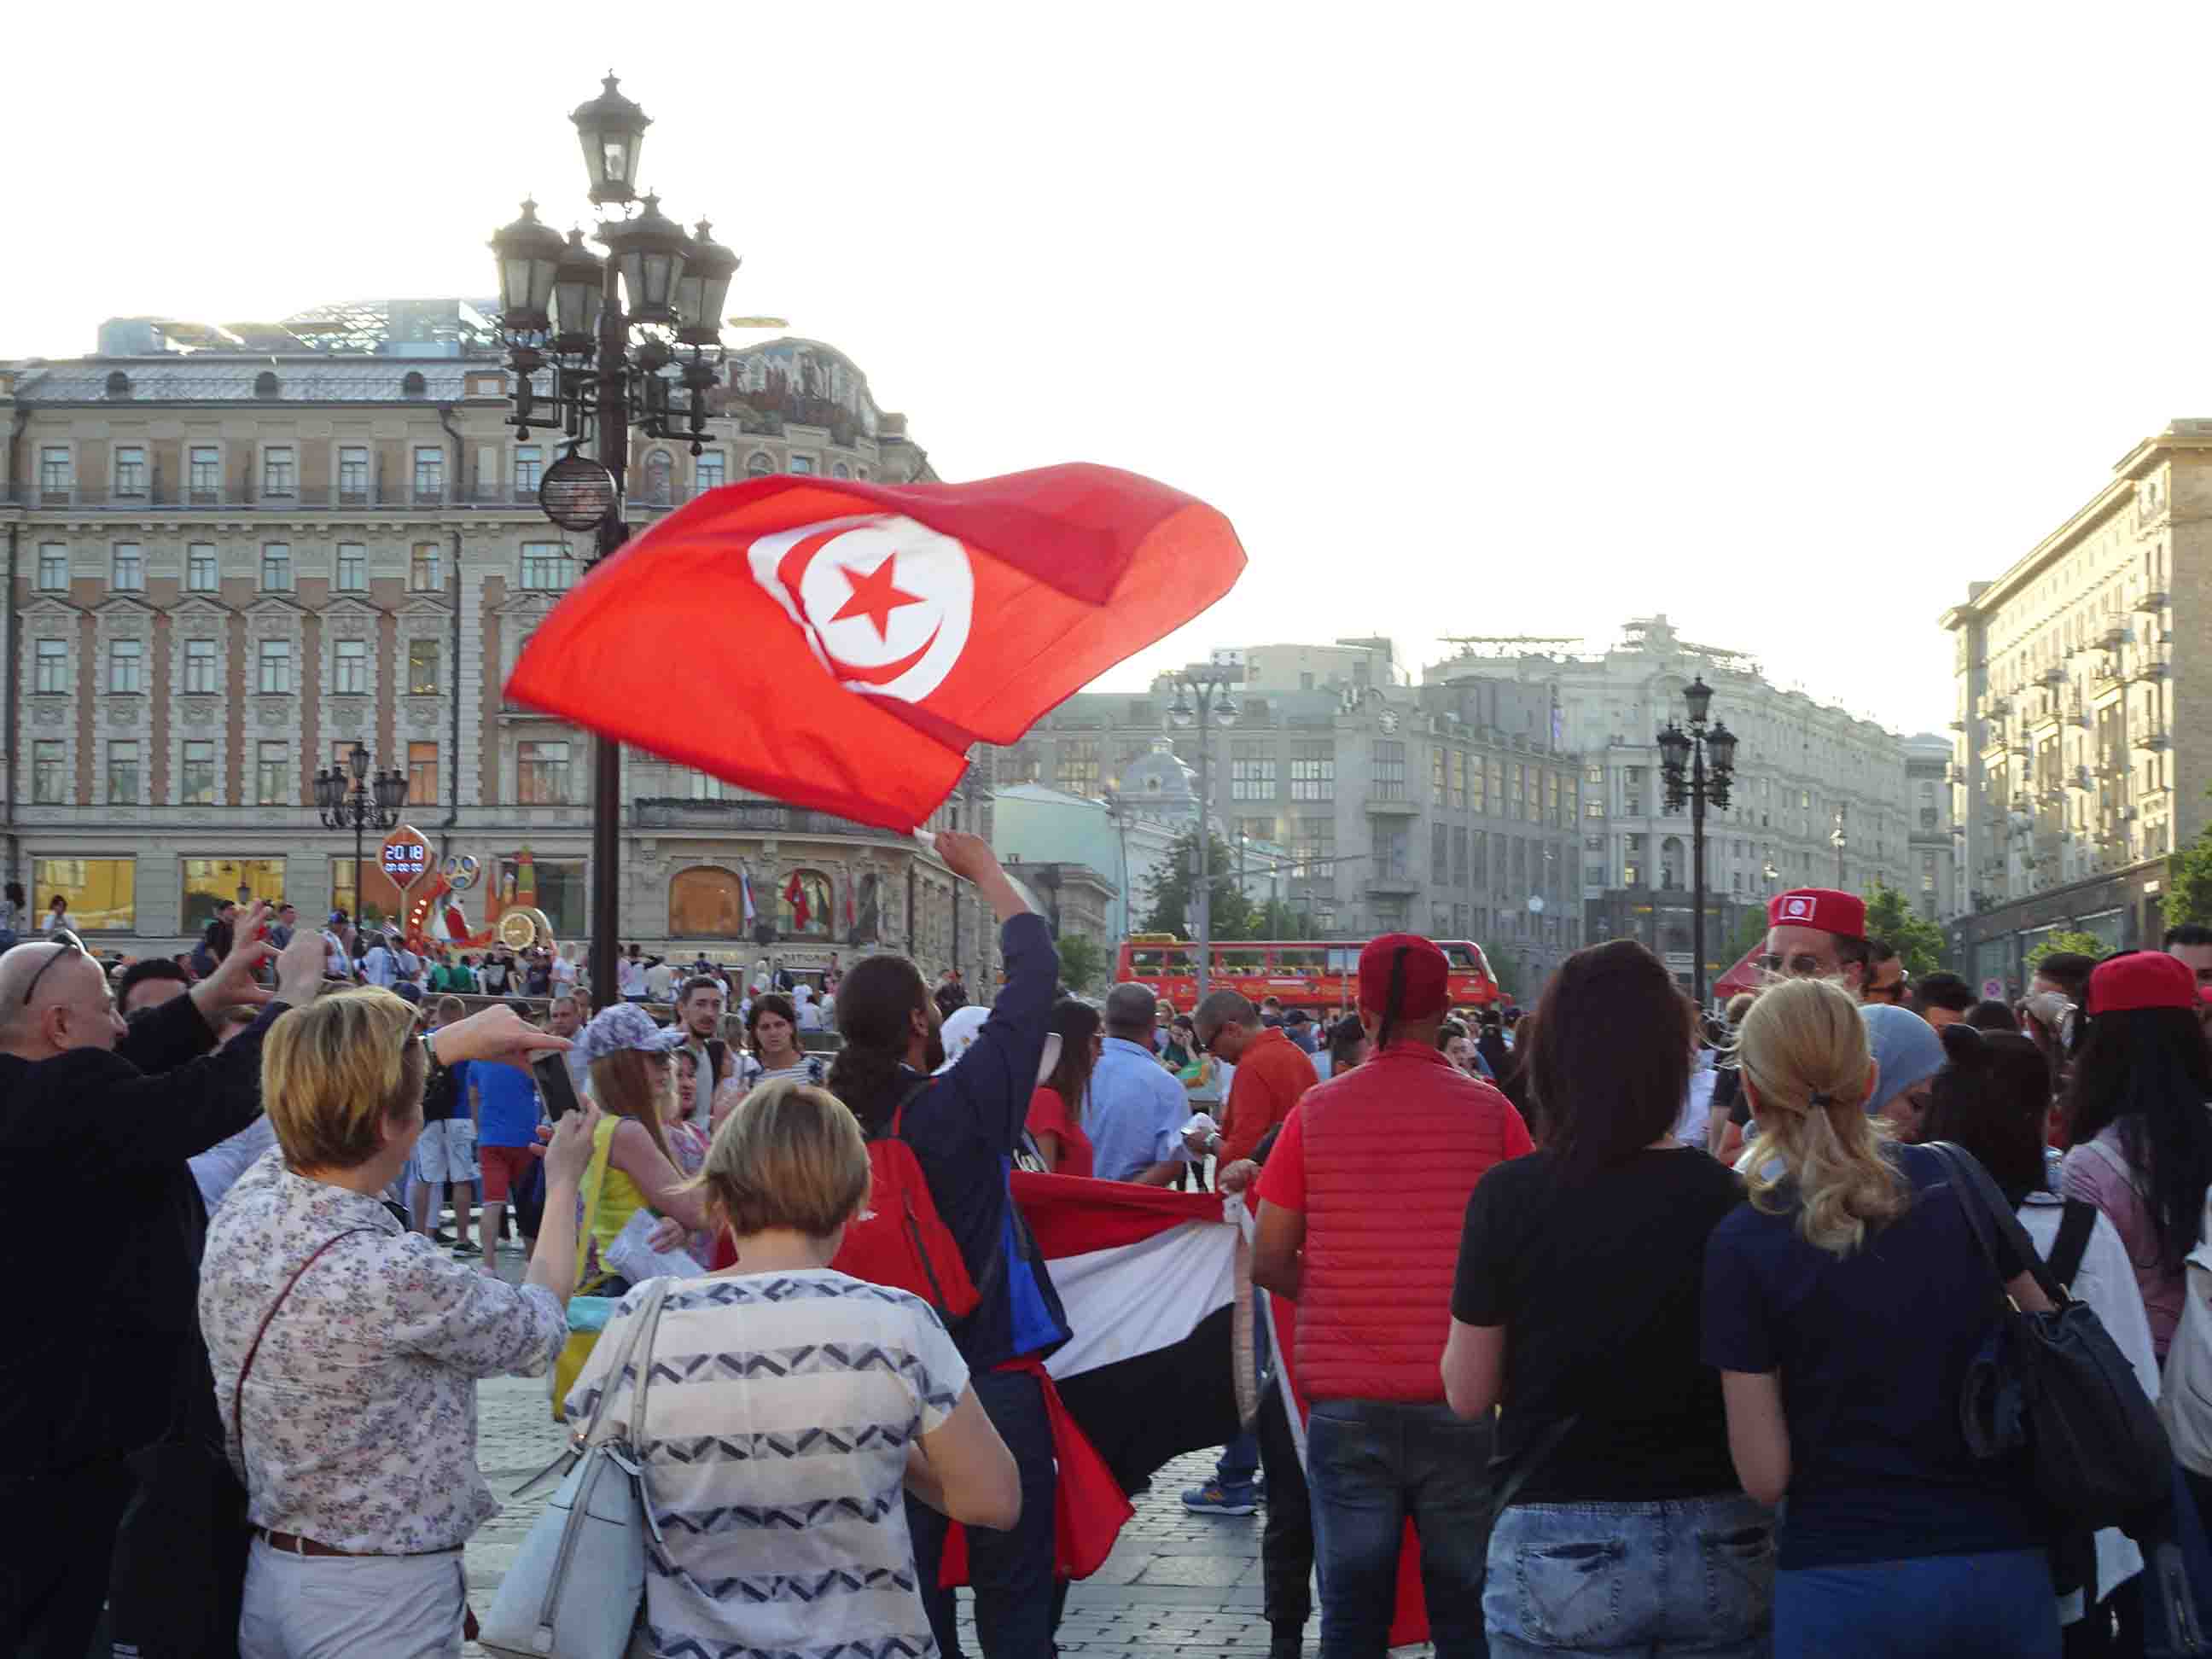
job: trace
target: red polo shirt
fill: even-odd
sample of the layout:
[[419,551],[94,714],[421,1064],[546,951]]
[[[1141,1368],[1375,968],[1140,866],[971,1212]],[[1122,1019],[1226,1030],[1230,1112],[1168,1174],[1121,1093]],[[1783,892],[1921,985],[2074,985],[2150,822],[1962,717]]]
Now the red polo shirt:
[[1230,1097],[1225,1104],[1218,1160],[1221,1167],[1249,1156],[1270,1127],[1286,1120],[1293,1106],[1319,1081],[1310,1058],[1278,1028],[1265,1028],[1246,1045],[1236,1064]]

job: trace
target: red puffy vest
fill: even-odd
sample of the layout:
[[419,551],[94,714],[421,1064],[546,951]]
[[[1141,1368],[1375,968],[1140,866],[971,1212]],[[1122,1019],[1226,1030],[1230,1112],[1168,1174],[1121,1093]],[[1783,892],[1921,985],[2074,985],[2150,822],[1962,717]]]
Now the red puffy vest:
[[1302,1103],[1306,1225],[1296,1329],[1296,1375],[1307,1398],[1440,1403],[1444,1397],[1439,1367],[1449,1327],[1451,1295],[1467,1203],[1483,1172],[1528,1148],[1527,1131],[1510,1102],[1491,1085],[1465,1075],[1425,1043],[1396,1045],[1307,1094]]

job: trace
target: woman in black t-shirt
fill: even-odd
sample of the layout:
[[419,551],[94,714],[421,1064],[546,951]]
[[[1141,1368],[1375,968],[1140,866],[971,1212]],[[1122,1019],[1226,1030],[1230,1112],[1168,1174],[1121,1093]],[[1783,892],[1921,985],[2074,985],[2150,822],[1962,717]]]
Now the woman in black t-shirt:
[[1711,1229],[1742,1200],[1743,1183],[1705,1153],[1674,1140],[1696,1039],[1693,1009],[1656,957],[1630,940],[1578,951],[1553,977],[1515,1054],[1547,1135],[1541,1151],[1487,1171],[1468,1201],[1443,1367],[1448,1399],[1463,1417],[1503,1407],[1498,1426],[1498,1516],[1491,1540],[1484,1610],[1492,1654],[1763,1654],[1769,1625],[1773,1565],[1771,1512],[1743,1494],[1730,1462],[1718,1375],[1698,1358],[1705,1246]]

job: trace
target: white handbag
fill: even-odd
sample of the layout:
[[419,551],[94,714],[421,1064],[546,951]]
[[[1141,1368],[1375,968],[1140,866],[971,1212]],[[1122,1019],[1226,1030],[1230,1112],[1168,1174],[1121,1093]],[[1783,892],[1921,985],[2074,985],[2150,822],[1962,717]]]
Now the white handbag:
[[[647,1548],[664,1545],[642,1490],[641,1445],[654,1338],[663,1301],[673,1280],[654,1280],[586,1427],[561,1457],[511,1495],[519,1498],[565,1465],[566,1477],[528,1533],[514,1564],[503,1578],[477,1638],[485,1651],[523,1659],[621,1659],[629,1651],[644,1590]],[[626,1366],[635,1363],[635,1378],[625,1442],[599,1439],[599,1427]]]

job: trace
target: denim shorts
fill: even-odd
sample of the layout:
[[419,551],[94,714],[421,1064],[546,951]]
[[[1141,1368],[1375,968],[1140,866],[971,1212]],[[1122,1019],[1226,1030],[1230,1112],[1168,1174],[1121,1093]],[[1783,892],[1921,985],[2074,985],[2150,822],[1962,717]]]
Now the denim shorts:
[[1513,1504],[1496,1519],[1490,1545],[1483,1607],[1492,1653],[1509,1659],[1534,1655],[1694,1652],[1715,1659],[1753,1659],[1770,1651],[1776,1557],[1773,1512],[1740,1492],[1667,1501]]

